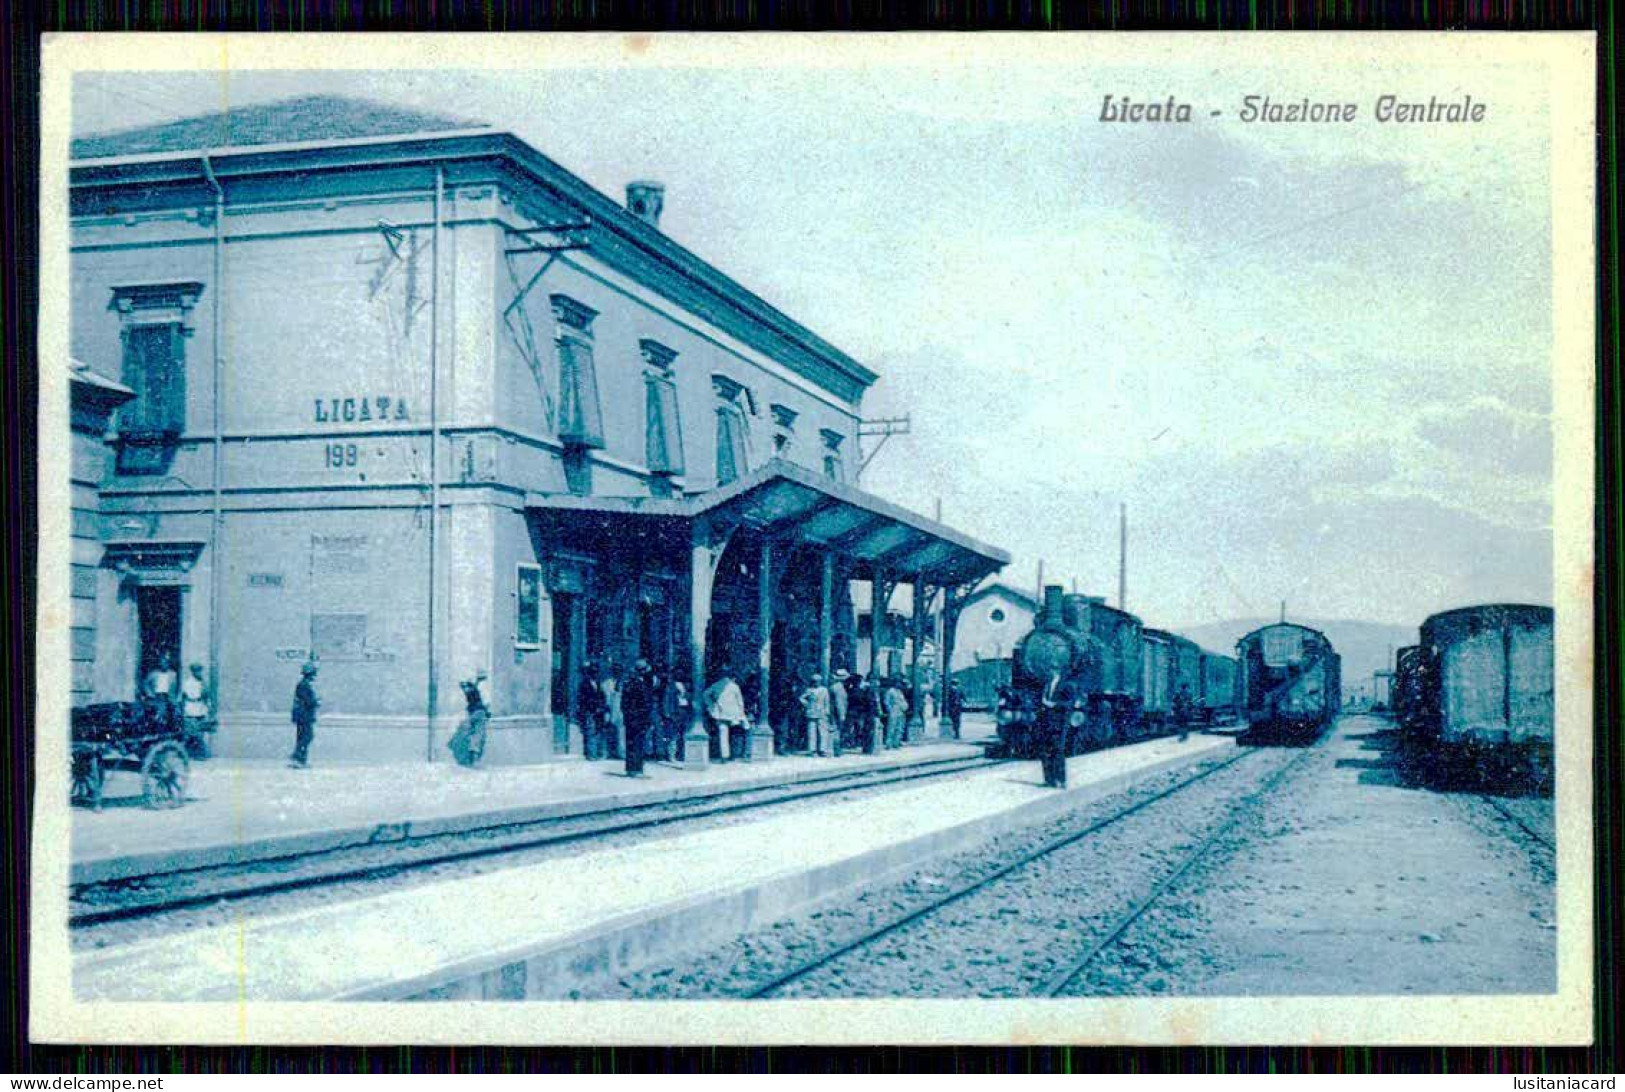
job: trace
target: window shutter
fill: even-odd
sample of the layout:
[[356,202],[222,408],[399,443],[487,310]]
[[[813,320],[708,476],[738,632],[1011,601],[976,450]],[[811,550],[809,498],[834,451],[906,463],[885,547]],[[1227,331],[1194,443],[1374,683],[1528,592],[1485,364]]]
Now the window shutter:
[[181,434],[185,427],[184,336],[178,324],[141,324],[128,327],[125,333],[123,380],[138,396],[121,410],[120,427],[123,432]]
[[592,347],[572,337],[563,337],[558,340],[561,393],[559,409],[559,439],[567,445],[589,448],[604,448],[602,419]]
[[742,423],[737,412],[731,406],[719,408],[717,412],[717,481],[719,485],[727,484],[740,476],[745,470],[740,432]]
[[179,324],[172,324],[162,328],[168,338],[160,338],[161,349],[160,376],[161,396],[159,402],[161,418],[159,429],[167,433],[178,435],[185,431],[186,411],[186,397],[184,355],[184,335]]
[[646,455],[650,472],[661,474],[682,475],[685,471],[685,466],[676,387],[669,379],[654,375],[646,375]]

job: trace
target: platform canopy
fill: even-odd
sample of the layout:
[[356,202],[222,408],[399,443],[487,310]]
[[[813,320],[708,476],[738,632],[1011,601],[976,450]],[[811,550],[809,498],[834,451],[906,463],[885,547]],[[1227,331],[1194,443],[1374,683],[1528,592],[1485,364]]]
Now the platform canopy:
[[714,527],[748,529],[786,543],[822,547],[846,559],[848,576],[866,580],[882,570],[893,578],[941,586],[964,585],[1002,569],[1009,561],[1009,554],[850,485],[843,484],[777,458],[725,486],[683,498],[652,498],[531,494],[526,506],[568,536],[570,529],[600,534],[619,526],[633,533],[663,538],[701,520]]

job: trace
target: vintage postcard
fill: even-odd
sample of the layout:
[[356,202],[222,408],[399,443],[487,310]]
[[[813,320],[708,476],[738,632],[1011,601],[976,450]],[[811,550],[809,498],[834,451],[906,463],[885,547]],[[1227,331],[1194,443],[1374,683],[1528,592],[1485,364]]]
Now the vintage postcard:
[[1247,36],[56,36],[45,41],[40,364],[40,595],[31,1031],[43,1042],[516,1044],[1585,1043],[1592,1034],[1593,36],[1581,34]]

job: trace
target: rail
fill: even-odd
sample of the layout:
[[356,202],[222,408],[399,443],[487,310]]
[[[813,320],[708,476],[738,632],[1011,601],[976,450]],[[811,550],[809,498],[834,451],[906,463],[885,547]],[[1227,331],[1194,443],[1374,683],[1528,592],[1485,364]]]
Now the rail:
[[1140,800],[1078,830],[1052,840],[984,876],[951,889],[923,905],[891,919],[853,939],[808,959],[764,982],[757,983],[741,996],[748,999],[764,998],[838,960],[988,887],[1048,856],[1099,832],[1182,791],[1187,788],[1260,752],[1243,751],[1234,757],[1206,768],[1168,788]]

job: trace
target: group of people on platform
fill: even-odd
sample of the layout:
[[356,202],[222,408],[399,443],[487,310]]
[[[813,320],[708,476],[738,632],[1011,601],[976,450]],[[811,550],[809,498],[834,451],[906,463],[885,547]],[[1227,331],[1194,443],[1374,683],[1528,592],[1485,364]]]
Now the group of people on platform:
[[[695,708],[687,684],[674,674],[656,670],[648,659],[639,657],[625,678],[590,661],[584,664],[576,696],[576,712],[586,760],[621,759],[628,777],[645,777],[644,766],[650,760],[680,761]],[[827,681],[820,672],[810,672],[798,697],[806,739],[789,740],[787,724],[776,731],[775,749],[781,753],[800,749],[811,755],[838,756],[848,749],[872,754],[904,745],[910,706],[906,684],[894,676],[874,680],[839,668]],[[747,676],[743,687],[733,673],[725,671],[699,696],[714,757],[721,761],[749,757],[751,727],[759,715],[757,676]],[[447,746],[460,766],[473,767],[484,757],[490,711],[481,688],[488,675],[482,670],[460,684],[467,712]],[[303,665],[290,713],[296,732],[290,766],[306,767],[320,701],[315,691],[318,666],[311,660]],[[953,738],[960,737],[965,697],[957,682],[949,683],[942,712],[950,724]],[[201,667],[193,665],[194,676],[201,678]]]
[[[641,776],[648,760],[678,761],[684,756],[685,738],[696,711],[687,684],[674,674],[657,670],[641,657],[624,680],[590,662],[584,665],[575,708],[582,732],[584,757],[590,760],[622,758],[629,776]],[[818,756],[839,755],[850,749],[872,753],[904,745],[910,705],[906,683],[895,677],[873,680],[840,668],[827,678],[820,672],[809,672],[797,697],[805,737],[792,740],[788,722],[776,726],[774,748],[781,753],[800,750]],[[721,762],[749,757],[752,726],[760,717],[759,675],[745,672],[743,682],[734,672],[725,670],[699,695],[712,757]],[[949,684],[943,711],[958,739],[964,710],[964,694],[957,683]]]

